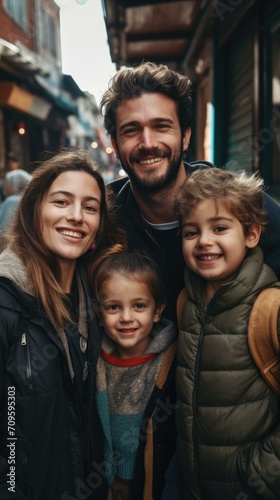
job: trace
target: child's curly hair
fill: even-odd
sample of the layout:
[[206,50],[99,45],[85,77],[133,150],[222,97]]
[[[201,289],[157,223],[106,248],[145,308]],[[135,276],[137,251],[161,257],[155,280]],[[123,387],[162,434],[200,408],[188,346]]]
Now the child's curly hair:
[[199,202],[206,200],[213,200],[217,207],[221,204],[238,219],[242,226],[245,235],[247,235],[251,227],[256,224],[260,225],[263,231],[266,224],[266,212],[264,208],[264,196],[263,191],[264,185],[264,181],[256,174],[249,175],[243,171],[238,173],[215,167],[212,168],[200,169],[190,174],[178,192],[174,202],[174,208],[175,214],[181,223],[183,218],[187,218],[194,208],[195,209]]

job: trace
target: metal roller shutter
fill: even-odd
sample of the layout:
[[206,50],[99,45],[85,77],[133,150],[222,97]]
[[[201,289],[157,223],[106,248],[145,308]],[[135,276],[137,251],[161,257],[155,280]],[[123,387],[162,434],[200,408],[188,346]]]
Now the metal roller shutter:
[[249,25],[248,28],[240,37],[236,32],[234,41],[229,49],[226,62],[227,66],[227,78],[225,84],[227,89],[226,96],[228,110],[227,115],[226,154],[226,168],[235,170],[240,169],[252,172],[253,146],[254,143],[253,138],[253,35],[252,30]]

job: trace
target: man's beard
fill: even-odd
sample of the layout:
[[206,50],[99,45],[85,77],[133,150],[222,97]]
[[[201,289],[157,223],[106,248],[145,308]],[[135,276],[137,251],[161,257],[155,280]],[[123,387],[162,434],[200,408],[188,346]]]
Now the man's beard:
[[[133,187],[139,194],[146,195],[158,193],[165,191],[168,187],[172,186],[176,179],[178,175],[183,157],[183,149],[181,145],[180,151],[179,151],[174,154],[173,158],[166,156],[169,162],[167,170],[162,176],[154,178],[151,166],[150,173],[143,179],[138,176],[131,168],[128,164],[122,163],[123,168],[129,177],[131,183]],[[162,156],[159,154],[153,153],[157,156]]]

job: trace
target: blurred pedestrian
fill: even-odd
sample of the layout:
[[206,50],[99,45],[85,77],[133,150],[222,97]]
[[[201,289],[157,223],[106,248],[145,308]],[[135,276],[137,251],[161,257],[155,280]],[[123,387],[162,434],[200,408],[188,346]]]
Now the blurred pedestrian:
[[8,153],[7,158],[7,171],[11,171],[16,170],[20,168],[20,163],[18,158],[12,151]]
[[27,185],[30,181],[32,177],[29,173],[21,169],[18,169],[7,172],[3,184],[3,191],[4,199],[0,205],[0,231],[3,231],[11,220],[13,215],[15,212],[21,198],[23,192]]
[[4,198],[3,187],[4,183],[4,179],[5,173],[10,172],[16,170],[20,168],[20,163],[18,159],[11,150],[7,155],[6,168],[4,172],[3,171],[0,180],[0,203]]

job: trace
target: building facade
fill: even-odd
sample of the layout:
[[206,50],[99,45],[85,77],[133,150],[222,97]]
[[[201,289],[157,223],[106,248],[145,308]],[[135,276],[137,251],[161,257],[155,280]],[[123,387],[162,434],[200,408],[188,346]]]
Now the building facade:
[[59,7],[54,0],[0,0],[0,178],[4,176],[7,166],[7,154],[12,151],[19,160],[21,168],[32,171],[47,154],[56,152],[65,147],[87,150],[92,157],[98,160],[102,159],[105,166],[109,159],[103,150],[100,141],[96,142],[100,121],[97,105],[94,96],[81,90],[71,75],[62,74]]

